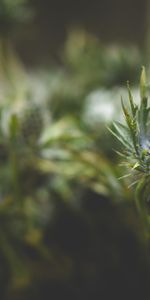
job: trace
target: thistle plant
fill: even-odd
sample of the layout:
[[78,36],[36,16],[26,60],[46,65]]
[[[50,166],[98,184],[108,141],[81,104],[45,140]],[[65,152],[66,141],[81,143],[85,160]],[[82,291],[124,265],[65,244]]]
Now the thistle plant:
[[123,151],[117,153],[122,156],[124,160],[123,164],[125,164],[129,170],[129,173],[125,176],[132,176],[134,179],[131,185],[136,185],[135,194],[135,200],[137,208],[142,218],[146,228],[146,232],[150,233],[150,207],[149,203],[150,199],[150,107],[148,103],[148,86],[146,78],[145,68],[143,66],[140,81],[140,103],[138,106],[135,102],[133,98],[129,83],[127,83],[128,94],[129,100],[129,107],[124,104],[122,99],[122,107],[125,119],[126,125],[119,122],[114,122],[113,125],[112,134],[120,141],[123,146]]

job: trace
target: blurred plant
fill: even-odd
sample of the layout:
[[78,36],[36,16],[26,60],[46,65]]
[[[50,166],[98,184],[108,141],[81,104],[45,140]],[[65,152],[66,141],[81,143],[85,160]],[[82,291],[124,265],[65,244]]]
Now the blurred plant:
[[16,55],[12,45],[12,38],[13,34],[20,30],[22,25],[29,21],[32,17],[33,13],[31,9],[28,4],[29,0],[1,0],[0,3],[0,70],[0,78],[3,79],[3,77],[7,78],[8,80],[12,80],[14,74],[14,70],[18,68],[20,68],[20,63],[17,56],[17,58],[16,59]]
[[98,39],[92,35],[83,30],[79,30],[77,31],[72,31],[69,36],[66,42],[64,50],[64,60],[66,64],[74,75],[78,80],[82,86],[89,90],[101,86],[106,87],[110,87],[118,85],[123,85],[123,82],[128,79],[133,80],[136,84],[138,71],[140,67],[142,59],[138,49],[132,46],[125,47],[121,46],[106,46],[102,45]]
[[[85,116],[92,124],[88,125],[84,118],[89,92],[94,89],[96,85],[102,85],[103,80],[99,82],[100,77],[94,74],[94,70],[99,73],[100,64],[94,61],[95,57],[100,61],[98,41],[91,37],[86,50],[87,56],[82,53],[81,57],[71,58],[64,67],[49,71],[26,73],[16,59],[7,59],[7,71],[1,77],[0,114],[0,221],[1,228],[0,235],[0,254],[8,266],[11,277],[11,288],[22,288],[28,286],[34,276],[41,276],[41,271],[35,272],[42,266],[43,274],[48,267],[48,276],[53,277],[58,271],[64,275],[72,266],[72,262],[62,250],[56,247],[55,242],[47,246],[45,239],[45,232],[49,232],[49,225],[56,215],[56,211],[64,206],[69,207],[81,206],[81,200],[84,194],[89,191],[98,197],[98,201],[102,199],[106,202],[109,198],[114,203],[124,203],[124,200],[131,200],[132,194],[128,188],[128,182],[116,180],[124,173],[117,166],[114,156],[110,156],[105,148],[107,137],[102,132],[107,120],[101,118],[99,128],[92,118],[92,106],[96,104],[91,99],[90,113]],[[113,91],[106,92],[103,88],[97,97],[112,99],[119,92]],[[115,146],[108,141],[107,151]],[[111,123],[112,116],[110,116],[109,123]],[[99,136],[101,139],[98,143]]]
[[[80,119],[73,116],[65,116],[57,120],[47,116],[47,102],[43,97],[42,91],[38,100],[32,89],[36,87],[35,82],[33,86],[28,87],[28,83],[35,78],[28,75],[30,78],[23,77],[26,82],[21,81],[19,88],[15,89],[11,87],[8,92],[2,96],[6,99],[0,105],[0,202],[0,212],[1,216],[0,220],[2,233],[0,231],[0,249],[5,259],[8,263],[12,281],[11,284],[14,288],[28,285],[31,273],[30,260],[27,249],[38,254],[40,258],[51,263],[53,260],[53,250],[47,248],[43,239],[47,225],[51,220],[51,212],[53,211],[57,197],[66,203],[72,203],[77,202],[76,197],[80,198],[83,190],[89,189],[98,194],[119,202],[130,197],[126,184],[122,182],[118,182],[117,177],[122,175],[115,166],[105,155],[96,150],[92,135],[87,133]],[[39,80],[36,81],[39,89]]]
[[76,82],[76,80],[72,74],[72,76],[66,72],[62,71],[60,72],[55,72],[52,74],[52,78],[50,78],[49,87],[50,85],[50,91],[48,99],[48,107],[54,118],[57,119],[62,117],[66,115],[73,115],[77,117],[79,117],[84,106],[85,98],[85,92],[82,86]]
[[[88,97],[93,91],[93,93],[100,89],[100,98],[102,93],[105,98],[105,94],[108,93],[109,100],[115,108],[116,104],[111,101],[114,99],[113,92],[111,96],[111,90],[112,86],[119,90],[114,92],[117,98],[119,92],[120,92],[118,87],[128,78],[133,80],[136,84],[136,78],[138,73],[138,69],[141,64],[141,55],[136,47],[106,46],[102,45],[99,40],[92,35],[82,30],[71,32],[66,41],[63,52],[60,54],[63,61],[63,66],[58,66],[42,73],[41,79],[42,83],[47,82],[46,88],[47,92],[47,107],[52,115],[55,119],[61,118],[65,115],[73,115],[78,118],[82,118],[88,101]],[[35,89],[39,90],[37,85]],[[41,82],[38,83],[41,87]],[[91,123],[94,124],[93,119]],[[93,103],[93,108],[95,104]]]
[[3,37],[8,37],[12,31],[22,24],[27,21],[28,21],[31,16],[31,11],[27,5],[28,0],[1,0],[0,3],[0,36]]
[[121,153],[125,160],[124,164],[131,169],[129,174],[127,176],[133,175],[137,179],[132,184],[137,184],[135,194],[137,208],[142,217],[147,229],[149,235],[150,227],[149,204],[150,197],[149,199],[150,169],[150,120],[149,118],[150,108],[148,105],[148,95],[147,97],[148,85],[146,79],[145,69],[143,67],[141,75],[140,84],[140,92],[141,102],[139,106],[134,102],[131,91],[128,84],[128,90],[130,106],[130,110],[124,106],[123,100],[122,102],[122,106],[127,126],[124,125],[118,122],[114,122],[114,130],[110,132],[123,144],[124,148],[123,153]]

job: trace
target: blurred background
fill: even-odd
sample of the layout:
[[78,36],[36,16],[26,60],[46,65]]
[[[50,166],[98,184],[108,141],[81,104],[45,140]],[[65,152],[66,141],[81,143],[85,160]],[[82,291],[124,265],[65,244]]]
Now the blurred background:
[[25,61],[29,63],[39,63],[44,62],[46,63],[53,57],[58,59],[64,43],[71,29],[76,28],[81,28],[98,37],[102,43],[109,45],[117,43],[126,45],[133,44],[137,45],[142,50],[145,46],[146,42],[147,26],[149,17],[148,12],[149,1],[147,0],[142,1],[138,0],[127,1],[111,0],[102,1],[95,0],[91,1],[81,0],[74,1],[74,0],[53,1],[43,0],[32,1],[34,9],[36,7],[36,15],[32,23],[28,24],[28,27],[24,28],[24,32],[20,32],[22,36],[17,41],[18,48]]
[[60,299],[77,300],[100,299],[105,300],[150,299],[150,269],[149,246],[144,237],[144,228],[134,206],[134,187],[132,177],[119,179],[128,172],[121,164],[122,159],[115,150],[120,151],[120,145],[108,131],[114,121],[123,121],[120,102],[121,96],[127,101],[126,83],[129,79],[135,101],[139,102],[139,92],[138,88],[141,66],[145,65],[149,79],[150,41],[150,4],[148,0],[119,0],[96,0],[90,1],[76,0],[0,0],[0,296],[0,300]]

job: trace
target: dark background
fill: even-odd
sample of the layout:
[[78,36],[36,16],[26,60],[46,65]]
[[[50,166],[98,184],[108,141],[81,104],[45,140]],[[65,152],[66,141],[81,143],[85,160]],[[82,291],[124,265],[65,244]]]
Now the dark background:
[[27,63],[39,63],[46,63],[51,57],[58,58],[58,57],[68,33],[72,28],[81,27],[92,33],[97,35],[100,39],[102,43],[115,43],[130,44],[128,43],[136,44],[141,48],[143,48],[145,44],[145,37],[147,33],[146,27],[147,19],[147,9],[149,2],[148,0],[126,0],[128,1],[120,0],[89,0],[91,1],[83,0],[32,0],[32,5],[35,12],[33,22],[26,26],[23,34],[22,31],[17,42],[17,46],[22,56]]

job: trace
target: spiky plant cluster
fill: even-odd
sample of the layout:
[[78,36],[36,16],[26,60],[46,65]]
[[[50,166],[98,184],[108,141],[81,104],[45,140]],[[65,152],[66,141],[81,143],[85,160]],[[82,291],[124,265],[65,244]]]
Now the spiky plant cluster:
[[113,130],[111,130],[112,134],[120,141],[124,148],[122,153],[118,153],[125,158],[125,162],[127,166],[131,168],[131,170],[136,170],[143,175],[150,175],[150,116],[149,111],[150,113],[150,108],[148,104],[147,90],[148,86],[146,82],[146,78],[144,66],[141,73],[140,86],[140,99],[141,97],[140,105],[138,105],[134,102],[132,94],[130,89],[129,84],[127,84],[128,90],[129,102],[130,106],[129,108],[125,106],[122,99],[122,106],[123,112],[125,117],[126,125],[119,122],[113,122]]
[[126,176],[134,175],[138,179],[133,183],[137,183],[135,194],[135,196],[137,207],[145,222],[150,230],[150,217],[149,219],[150,212],[149,208],[150,192],[150,107],[148,103],[148,87],[146,77],[145,69],[143,66],[140,81],[140,104],[138,105],[134,102],[132,94],[130,89],[129,84],[127,84],[129,100],[129,107],[126,107],[122,100],[122,106],[123,112],[125,117],[126,125],[118,122],[114,122],[113,127],[112,134],[120,141],[124,148],[121,154],[119,151],[119,154],[124,158],[124,162],[130,170],[129,174],[125,175]]

